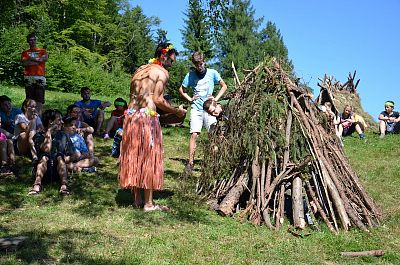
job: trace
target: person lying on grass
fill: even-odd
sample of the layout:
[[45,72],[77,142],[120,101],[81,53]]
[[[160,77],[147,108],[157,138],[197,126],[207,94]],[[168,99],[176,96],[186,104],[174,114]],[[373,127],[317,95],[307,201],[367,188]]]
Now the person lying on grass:
[[45,176],[52,178],[52,172],[56,172],[60,179],[61,185],[59,191],[61,195],[69,195],[68,182],[68,178],[67,163],[71,161],[71,156],[74,152],[74,147],[70,139],[67,134],[62,131],[62,115],[60,111],[52,109],[48,109],[43,114],[43,123],[45,130],[36,134],[34,140],[39,159],[37,164],[33,171],[35,176],[35,181],[28,195],[36,195],[42,191],[42,181]]
[[75,125],[77,120],[73,117],[66,116],[63,120],[63,127],[64,131],[69,137],[71,141],[74,146],[74,152],[71,158],[71,162],[67,164],[67,167],[70,172],[83,172],[92,173],[96,172],[96,167],[99,161],[98,158],[91,154],[89,152],[88,148],[82,135],[78,133]]

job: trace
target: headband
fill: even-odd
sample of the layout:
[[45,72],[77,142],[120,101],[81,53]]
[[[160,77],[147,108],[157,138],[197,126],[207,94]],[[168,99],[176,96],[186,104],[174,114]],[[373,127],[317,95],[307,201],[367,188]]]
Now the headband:
[[174,49],[173,45],[171,44],[169,45],[165,48],[161,49],[161,53],[164,54],[168,53],[170,50]]
[[125,105],[125,103],[123,102],[117,101],[113,104],[116,106],[119,106],[124,107]]
[[386,101],[385,104],[385,106],[394,107],[394,103],[390,101]]

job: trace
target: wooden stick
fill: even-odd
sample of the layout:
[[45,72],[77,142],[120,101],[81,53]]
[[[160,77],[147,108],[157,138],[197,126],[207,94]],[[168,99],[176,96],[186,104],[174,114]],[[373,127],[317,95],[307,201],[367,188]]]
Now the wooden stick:
[[357,257],[374,256],[383,256],[385,252],[382,250],[368,250],[370,251],[353,252],[341,252],[341,256],[352,257]]

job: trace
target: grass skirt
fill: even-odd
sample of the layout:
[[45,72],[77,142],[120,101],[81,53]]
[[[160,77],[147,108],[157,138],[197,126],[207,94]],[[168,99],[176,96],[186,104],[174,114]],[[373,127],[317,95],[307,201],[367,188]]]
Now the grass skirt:
[[163,187],[163,156],[162,133],[160,123],[158,118],[155,114],[151,116],[141,110],[126,114],[123,126],[123,136],[121,144],[121,150],[119,170],[119,183],[121,188],[131,188],[135,187],[147,189],[161,190]]

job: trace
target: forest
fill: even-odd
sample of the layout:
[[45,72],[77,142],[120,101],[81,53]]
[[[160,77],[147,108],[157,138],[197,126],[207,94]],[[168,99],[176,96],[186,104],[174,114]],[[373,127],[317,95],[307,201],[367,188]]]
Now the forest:
[[[168,41],[168,32],[160,26],[160,18],[146,16],[140,6],[133,6],[128,0],[91,0],[87,1],[75,0],[14,0],[1,2],[0,19],[0,82],[11,85],[23,85],[23,68],[20,61],[21,52],[28,48],[26,37],[28,33],[35,32],[38,40],[38,46],[47,49],[50,58],[46,66],[47,90],[75,93],[83,86],[89,86],[96,95],[119,95],[123,91],[128,92],[130,76],[139,66],[148,62],[152,58],[156,45],[161,41]],[[252,69],[267,56],[273,56],[285,62],[290,69],[292,64],[288,57],[288,51],[277,26],[271,21],[264,22],[264,18],[256,18],[250,0],[187,0],[186,7],[181,43],[184,48],[171,71],[167,93],[179,98],[177,90],[191,65],[189,58],[192,52],[199,50],[206,54],[208,65],[219,70],[226,81],[233,83],[233,77],[231,66],[233,62],[241,78],[246,69]]]

